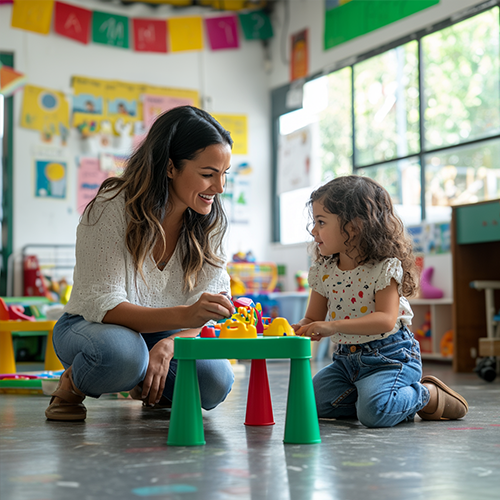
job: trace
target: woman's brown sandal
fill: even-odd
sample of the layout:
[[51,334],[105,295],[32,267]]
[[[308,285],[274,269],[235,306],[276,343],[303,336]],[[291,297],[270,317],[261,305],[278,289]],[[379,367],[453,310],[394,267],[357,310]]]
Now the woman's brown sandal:
[[[59,383],[56,389],[53,393],[48,407],[45,412],[46,418],[50,420],[69,421],[80,421],[86,418],[87,411],[85,407],[82,403],[86,396],[81,391],[76,388],[72,379],[72,367],[69,367],[61,376]],[[66,388],[62,388],[63,384]]]

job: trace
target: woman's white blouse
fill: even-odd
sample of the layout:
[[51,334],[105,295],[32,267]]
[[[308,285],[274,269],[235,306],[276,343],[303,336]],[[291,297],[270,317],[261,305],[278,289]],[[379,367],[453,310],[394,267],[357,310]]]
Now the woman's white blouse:
[[159,270],[152,257],[146,259],[143,269],[145,281],[135,271],[132,257],[126,248],[125,235],[127,224],[124,193],[120,193],[114,200],[104,201],[104,196],[100,196],[94,205],[90,218],[84,215],[77,228],[76,252],[76,263],[73,276],[73,287],[70,299],[63,310],[70,314],[81,315],[86,320],[92,322],[101,322],[106,312],[123,302],[155,308],[195,304],[203,292],[218,293],[224,291],[230,293],[230,280],[226,269],[205,265],[196,287],[188,293],[183,291],[183,276],[178,245],[169,261],[163,270]]

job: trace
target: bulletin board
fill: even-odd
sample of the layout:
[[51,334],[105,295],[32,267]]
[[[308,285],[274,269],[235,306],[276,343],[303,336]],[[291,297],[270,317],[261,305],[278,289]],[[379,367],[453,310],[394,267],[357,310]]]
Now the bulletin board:
[[325,15],[324,48],[326,50],[404,18],[439,3],[439,0],[373,0],[369,1],[357,0],[349,0],[343,5],[333,2],[334,8],[328,9],[328,1]]

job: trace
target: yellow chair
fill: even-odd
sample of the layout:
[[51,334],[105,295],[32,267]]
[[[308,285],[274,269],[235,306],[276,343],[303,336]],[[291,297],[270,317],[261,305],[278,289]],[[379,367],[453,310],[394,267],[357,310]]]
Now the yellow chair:
[[54,352],[52,341],[53,333],[53,329],[56,321],[34,321],[12,320],[0,320],[0,373],[16,373],[16,368],[14,351],[12,339],[12,332],[41,331],[48,331],[47,341],[46,346],[44,368],[48,371],[55,371],[64,369],[64,368]]

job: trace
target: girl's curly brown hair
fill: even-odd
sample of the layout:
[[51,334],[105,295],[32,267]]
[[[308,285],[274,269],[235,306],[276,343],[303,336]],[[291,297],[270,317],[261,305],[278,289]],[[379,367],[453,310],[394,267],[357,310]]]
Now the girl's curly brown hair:
[[[401,261],[403,272],[402,292],[405,297],[413,296],[418,289],[418,272],[413,252],[411,240],[405,231],[403,223],[395,213],[389,193],[377,182],[367,177],[349,175],[336,178],[317,189],[311,195],[308,205],[312,221],[312,202],[320,202],[328,212],[339,217],[341,229],[346,236],[345,244],[351,243],[353,235],[349,233],[348,228],[350,224],[356,231],[356,250],[358,251],[357,264],[374,264],[388,258],[397,258]],[[323,257],[316,246],[314,250],[314,261],[323,262],[337,258],[338,254]]]

